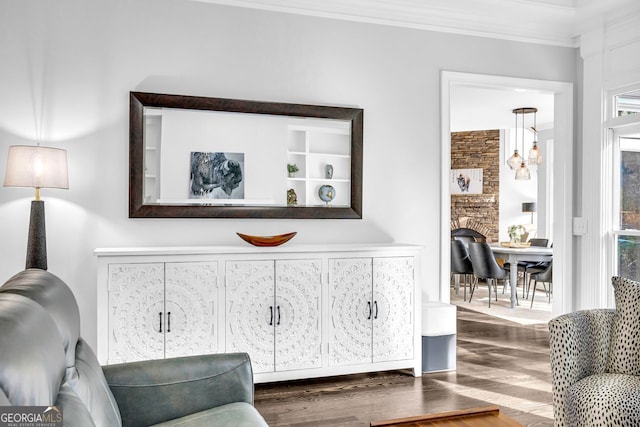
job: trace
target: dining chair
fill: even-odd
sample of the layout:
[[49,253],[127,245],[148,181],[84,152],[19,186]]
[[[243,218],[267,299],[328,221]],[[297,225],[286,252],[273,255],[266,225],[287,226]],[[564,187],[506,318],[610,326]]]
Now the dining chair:
[[473,276],[473,267],[467,248],[462,240],[454,239],[451,242],[451,273],[454,275],[462,276],[464,289],[463,300],[466,301],[466,294],[467,284],[471,287],[471,279]]
[[480,279],[486,280],[489,291],[489,307],[491,307],[491,285],[493,284],[494,288],[496,301],[497,301],[497,281],[502,280],[509,281],[509,273],[497,263],[490,246],[484,242],[471,242],[468,249],[475,277],[471,290],[469,302],[471,302],[472,297]]
[[[527,261],[525,260],[518,263],[518,267],[523,273],[523,298],[528,298],[529,293],[530,277],[530,269],[535,267],[539,271],[547,268],[549,261]],[[548,247],[549,240],[545,238],[533,238],[529,240],[530,246],[539,247]],[[527,284],[526,297],[524,295],[524,291],[525,283]]]
[[[529,293],[529,288],[530,280],[529,269],[533,267],[542,267],[546,268],[547,264],[540,264],[543,262],[537,261],[528,261],[525,260],[518,262],[517,268],[519,273],[522,272],[523,277],[522,284],[522,297],[527,300]],[[549,243],[549,240],[545,238],[531,238],[529,240],[530,246],[539,247],[547,247]],[[511,266],[508,263],[503,266],[508,271],[510,271]],[[526,290],[526,296],[524,295]]]
[[456,236],[452,237],[452,240],[458,241],[463,243],[465,247],[466,248],[470,242],[474,242],[477,241],[474,237],[468,236]]
[[533,238],[529,239],[530,246],[545,247],[547,247],[549,242],[549,240],[545,238]]
[[[533,293],[532,295],[530,308],[532,308],[536,290],[538,282],[542,283],[546,294],[547,294],[549,303],[551,302],[552,284],[552,263],[551,261],[545,269],[531,274],[531,278],[534,282]],[[547,282],[549,284],[549,288],[545,287]]]

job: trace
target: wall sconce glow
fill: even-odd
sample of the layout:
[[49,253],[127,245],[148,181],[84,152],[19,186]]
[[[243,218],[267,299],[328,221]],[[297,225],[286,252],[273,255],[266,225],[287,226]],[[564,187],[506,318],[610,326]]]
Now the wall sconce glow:
[[27,250],[26,268],[32,268],[47,269],[46,237],[45,222],[44,201],[40,200],[40,188],[52,188],[69,189],[68,180],[67,157],[65,150],[48,147],[32,146],[10,146],[7,160],[7,164],[4,182],[4,187],[35,187],[35,200],[32,201],[31,208]]

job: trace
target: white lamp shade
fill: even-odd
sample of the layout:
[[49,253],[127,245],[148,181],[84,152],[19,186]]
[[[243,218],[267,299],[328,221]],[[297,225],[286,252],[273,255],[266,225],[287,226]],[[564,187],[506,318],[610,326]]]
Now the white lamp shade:
[[4,187],[19,187],[52,188],[69,189],[68,180],[67,155],[66,150],[48,147],[32,146],[10,146],[8,154],[6,171],[4,182]]

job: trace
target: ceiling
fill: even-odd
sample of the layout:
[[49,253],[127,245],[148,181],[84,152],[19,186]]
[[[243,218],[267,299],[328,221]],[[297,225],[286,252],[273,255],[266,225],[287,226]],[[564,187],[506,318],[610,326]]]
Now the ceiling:
[[[554,102],[554,94],[526,91],[510,88],[463,87],[457,86],[451,88],[451,97],[450,101],[451,109],[451,132],[478,130],[497,129],[506,129],[515,127],[515,116],[512,112],[513,108],[533,107],[538,109],[536,115],[538,131],[553,128]],[[527,116],[527,123],[534,118]]]

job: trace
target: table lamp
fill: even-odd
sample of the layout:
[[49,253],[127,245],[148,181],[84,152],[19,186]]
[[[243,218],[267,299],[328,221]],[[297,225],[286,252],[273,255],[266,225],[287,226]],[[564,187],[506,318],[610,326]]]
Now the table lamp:
[[525,213],[531,213],[531,224],[533,224],[533,216],[535,211],[536,213],[536,203],[534,202],[526,202],[522,203],[522,212]]
[[27,269],[32,268],[47,269],[46,239],[44,201],[40,200],[40,188],[54,188],[69,189],[68,182],[67,158],[65,150],[48,147],[15,145],[9,147],[4,183],[4,187],[35,187],[35,200],[31,202],[30,220],[28,238],[26,264]]

